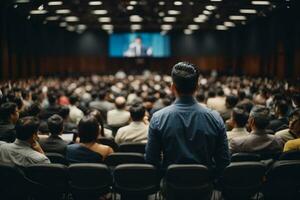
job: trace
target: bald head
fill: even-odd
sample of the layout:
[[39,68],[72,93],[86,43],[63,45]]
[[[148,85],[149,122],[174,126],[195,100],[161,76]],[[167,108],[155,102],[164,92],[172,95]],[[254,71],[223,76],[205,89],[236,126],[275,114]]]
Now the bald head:
[[115,105],[117,109],[123,109],[124,108],[126,103],[126,99],[122,96],[120,96],[116,98],[115,101]]

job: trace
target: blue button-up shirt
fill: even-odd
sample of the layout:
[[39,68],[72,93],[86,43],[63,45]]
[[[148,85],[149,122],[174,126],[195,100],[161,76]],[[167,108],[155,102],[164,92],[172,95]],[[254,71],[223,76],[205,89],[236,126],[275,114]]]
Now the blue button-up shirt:
[[[164,169],[171,164],[202,164],[206,166],[210,169],[219,173],[230,163],[230,157],[226,132],[223,120],[217,112],[199,105],[195,99],[191,96],[182,96],[176,100],[173,104],[155,113],[154,114],[150,122],[148,138],[148,142],[146,148],[146,162],[155,165]],[[161,164],[161,154],[163,159]]]

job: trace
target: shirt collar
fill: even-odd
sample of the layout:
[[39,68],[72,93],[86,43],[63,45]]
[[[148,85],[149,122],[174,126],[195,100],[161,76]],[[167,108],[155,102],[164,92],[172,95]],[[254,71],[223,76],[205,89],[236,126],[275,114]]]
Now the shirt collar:
[[177,97],[176,101],[175,99],[175,104],[193,104],[197,103],[196,99],[191,95],[185,95],[183,96]]
[[28,143],[28,142],[17,139],[16,139],[14,143],[19,146],[30,147],[32,146]]
[[246,131],[246,128],[242,127],[237,127],[239,128],[233,128],[232,131],[235,132],[239,132]]

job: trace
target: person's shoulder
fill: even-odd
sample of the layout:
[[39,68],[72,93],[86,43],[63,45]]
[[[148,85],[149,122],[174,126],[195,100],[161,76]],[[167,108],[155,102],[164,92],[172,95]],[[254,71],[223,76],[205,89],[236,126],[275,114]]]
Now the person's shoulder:
[[159,110],[155,112],[154,113],[152,117],[153,118],[157,118],[161,117],[165,115],[167,115],[174,111],[175,107],[174,104],[172,104]]

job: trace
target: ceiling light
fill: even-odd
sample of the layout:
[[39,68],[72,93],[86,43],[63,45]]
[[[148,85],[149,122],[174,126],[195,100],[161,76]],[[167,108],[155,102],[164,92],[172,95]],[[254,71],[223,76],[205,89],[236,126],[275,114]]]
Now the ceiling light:
[[194,22],[200,23],[205,22],[206,19],[207,21],[207,16],[205,15],[199,15],[198,17],[194,18]]
[[84,30],[88,27],[87,26],[83,24],[79,24],[77,27],[77,30]]
[[75,27],[73,26],[67,26],[67,28],[66,29],[71,32],[74,31],[75,31]]
[[174,17],[165,17],[164,16],[163,21],[168,22],[175,22],[176,20],[176,18]]
[[67,16],[69,17],[65,17],[65,21],[70,22],[75,22],[79,21],[79,18],[75,16]]
[[41,4],[38,8],[38,10],[44,10],[44,6],[42,5]]
[[237,15],[236,15],[229,16],[229,19],[232,20],[246,20],[246,17],[244,16]]
[[184,34],[189,35],[193,33],[193,31],[189,29],[185,29],[184,32]]
[[161,29],[164,30],[171,30],[172,29],[172,25],[168,24],[163,24],[162,26],[161,24]]
[[102,25],[102,29],[105,30],[112,30],[113,29],[113,25],[109,24],[104,24],[106,25]]
[[179,6],[183,4],[182,1],[176,1],[175,0],[174,5]]
[[99,20],[97,21],[104,23],[111,22],[111,18],[109,17],[101,17],[97,19]]
[[252,9],[240,9],[240,13],[247,14],[255,14],[258,12],[256,10]]
[[214,10],[218,7],[211,5],[207,5],[205,8],[208,10]]
[[132,5],[137,5],[139,3],[136,1],[130,1],[129,4]]
[[108,11],[106,10],[93,10],[92,13],[96,15],[104,15],[108,13]]
[[102,5],[102,2],[100,1],[90,1],[89,4],[91,6],[95,6]]
[[45,20],[50,21],[55,21],[59,19],[59,16],[49,16],[45,18],[47,19]]
[[131,22],[139,22],[143,21],[143,18],[138,15],[131,15],[129,19]]
[[170,15],[179,15],[181,12],[177,10],[169,10],[168,13]]
[[68,9],[60,9],[55,11],[57,12],[55,13],[60,14],[68,14],[72,12]]
[[127,6],[126,9],[129,10],[133,10],[134,8],[134,6]]
[[143,27],[139,24],[132,24],[131,26],[131,30],[139,30]]
[[235,24],[233,22],[227,21],[223,23],[225,24],[224,25],[227,27],[235,27]]
[[58,25],[61,27],[66,27],[67,25],[67,23],[66,22],[62,22]]
[[31,1],[29,0],[17,0],[16,3],[29,3]]
[[193,30],[198,30],[199,29],[199,25],[195,24],[190,24],[189,26],[188,24],[188,29]]
[[163,5],[165,5],[165,2],[164,1],[160,1],[158,4],[162,6]]
[[49,7],[50,6],[54,6],[61,5],[64,3],[61,1],[52,1],[48,2]]
[[227,30],[228,28],[226,26],[222,25],[217,25],[216,28],[218,30]]
[[204,9],[203,14],[207,15],[211,15],[213,13],[211,11],[205,10]]
[[221,2],[223,0],[209,0],[212,2]]
[[164,12],[160,12],[157,14],[161,17],[165,16],[165,13]]
[[268,1],[252,1],[251,3],[254,5],[270,5],[270,2]]
[[45,14],[48,12],[45,10],[32,10],[31,9],[30,14],[37,15],[41,14]]

